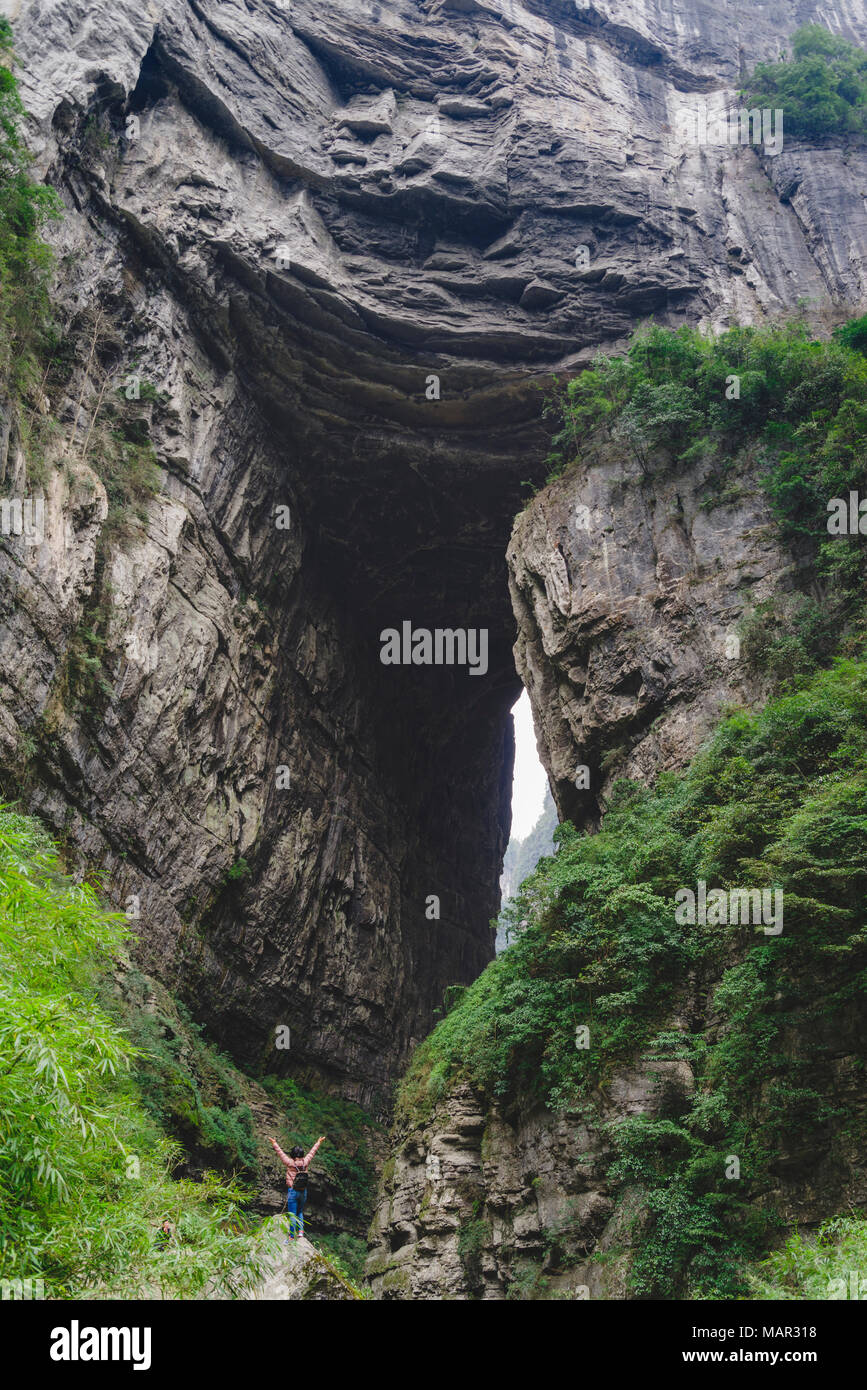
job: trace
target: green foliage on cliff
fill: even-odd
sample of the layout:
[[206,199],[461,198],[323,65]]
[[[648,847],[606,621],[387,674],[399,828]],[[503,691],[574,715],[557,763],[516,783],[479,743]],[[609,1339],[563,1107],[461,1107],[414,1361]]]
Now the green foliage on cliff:
[[490,1244],[492,1233],[490,1223],[479,1217],[474,1217],[463,1222],[459,1228],[458,1237],[458,1255],[471,1287],[478,1287],[482,1281],[481,1268],[481,1258],[486,1248]]
[[[327,1141],[318,1152],[316,1162],[318,1169],[328,1177],[329,1187],[334,1199],[367,1224],[374,1211],[376,1174],[370,1145],[372,1136],[382,1127],[376,1120],[355,1103],[301,1086],[291,1079],[266,1076],[262,1084],[284,1111],[287,1121],[278,1139],[287,1152],[296,1144],[309,1149],[320,1134],[326,1134]],[[353,1250],[348,1248],[337,1253],[352,1258]]]
[[[124,943],[126,919],[102,910],[93,889],[66,876],[53,847],[36,822],[0,806],[0,1279],[42,1279],[46,1297],[193,1297],[211,1283],[231,1288],[256,1280],[257,1262],[251,1257],[242,1192],[235,1183],[207,1173],[202,1182],[176,1181],[171,1176],[184,1154],[153,1120],[150,1106],[131,1069],[139,1059],[129,1039],[99,1001],[99,983]],[[175,1237],[163,1247],[156,1238],[159,1224],[167,1218],[175,1225]]]
[[733,328],[715,338],[688,327],[672,330],[652,325],[637,332],[625,357],[598,356],[591,368],[557,389],[547,408],[559,421],[550,456],[560,471],[609,442],[627,449],[648,478],[678,462],[704,469],[707,507],[725,504],[727,496],[736,497],[742,472],[755,469],[763,483],[783,539],[795,554],[806,587],[810,587],[773,639],[785,645],[769,654],[783,670],[805,670],[828,659],[846,625],[863,628],[863,597],[867,575],[867,550],[860,535],[829,535],[829,502],[865,487],[867,476],[867,358],[862,351],[863,319],[841,328],[831,341],[816,341],[801,322],[773,328]]
[[826,1221],[815,1233],[796,1232],[783,1247],[746,1271],[750,1298],[764,1300],[864,1300],[867,1296],[867,1215],[851,1213]]
[[54,192],[30,179],[31,160],[20,130],[24,112],[11,64],[12,35],[9,20],[0,16],[0,379],[11,380],[18,391],[33,385],[36,374],[36,354],[44,347],[51,321],[48,285],[53,259],[40,234],[47,222],[59,215],[59,201]]
[[[109,509],[104,535],[115,538],[127,532],[132,521],[144,519],[146,502],[160,489],[162,478],[148,430],[147,409],[165,404],[152,384],[144,381],[139,402],[127,401],[121,390],[115,399],[109,389],[120,347],[107,315],[101,310],[83,315],[74,332],[69,324],[64,331],[55,316],[50,290],[55,257],[42,236],[48,224],[62,217],[62,202],[54,190],[31,179],[32,159],[21,132],[25,113],[12,67],[12,31],[8,20],[0,16],[0,413],[8,412],[24,447],[30,481],[39,485],[45,482],[46,457],[56,457],[62,445],[68,461],[85,458],[105,485]],[[66,427],[48,411],[44,390],[68,391],[76,400],[74,422]],[[76,364],[83,368],[83,383],[71,385]]]
[[324,1233],[316,1236],[316,1247],[320,1252],[324,1252],[342,1276],[351,1282],[358,1296],[365,1298],[370,1297],[369,1289],[363,1286],[363,1281],[367,1256],[367,1241],[342,1231],[337,1233]]
[[867,52],[815,23],[800,28],[792,37],[792,56],[775,63],[759,63],[748,79],[741,95],[747,107],[783,109],[784,115],[784,133],[804,138],[867,134]]
[[153,997],[154,982],[134,969],[125,972],[120,991],[113,980],[102,982],[101,1000],[108,1013],[118,1021],[134,1047],[131,1066],[133,1078],[143,1104],[156,1124],[182,1144],[185,1152],[216,1167],[228,1167],[252,1176],[257,1170],[258,1160],[253,1121],[242,1077],[231,1061],[204,1039],[202,1031],[179,1001]]
[[[598,834],[579,834],[569,825],[558,828],[559,853],[541,862],[508,911],[529,925],[469,989],[416,1053],[401,1094],[400,1116],[411,1120],[430,1110],[445,1085],[461,1076],[508,1106],[537,1099],[564,1109],[591,1103],[619,1068],[639,1057],[688,1061],[696,1079],[695,1092],[665,1094],[659,1114],[634,1116],[611,1127],[612,1179],[641,1186],[651,1216],[632,1271],[637,1294],[673,1296],[687,1285],[695,1296],[726,1296],[743,1287],[738,1263],[763,1238],[763,1226],[749,1200],[767,1182],[777,1154],[826,1141],[852,1120],[845,1104],[831,1103],[825,1066],[834,1048],[827,1017],[867,1016],[867,661],[839,660],[831,670],[815,674],[756,714],[734,713],[683,775],[665,774],[651,791],[627,782],[618,783]],[[751,925],[681,925],[675,919],[675,892],[703,880],[711,887],[783,890],[784,930],[772,937]],[[712,1009],[721,1022],[710,1034],[671,1024],[702,982],[716,980]],[[740,1157],[741,1180],[726,1178],[727,1157]],[[578,1046],[580,1026],[590,1027],[589,1047]]]

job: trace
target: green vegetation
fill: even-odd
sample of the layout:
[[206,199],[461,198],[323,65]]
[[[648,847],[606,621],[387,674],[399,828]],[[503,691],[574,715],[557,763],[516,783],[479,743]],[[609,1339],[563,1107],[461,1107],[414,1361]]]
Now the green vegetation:
[[[326,1176],[335,1200],[366,1227],[373,1213],[375,1202],[375,1171],[370,1140],[382,1127],[375,1119],[354,1103],[321,1092],[303,1088],[293,1080],[269,1075],[263,1078],[262,1084],[287,1115],[287,1126],[277,1138],[285,1151],[298,1144],[308,1150],[322,1133],[328,1138],[317,1154],[317,1166]],[[353,1256],[353,1246],[341,1250],[334,1248],[348,1262]]]
[[[541,857],[551,853],[554,847],[553,837],[557,822],[556,808],[550,790],[546,787],[543,808],[532,830],[523,840],[510,838],[504,858],[502,873],[511,885],[519,885],[533,871]],[[495,926],[505,932],[503,913],[506,906],[505,900]]]
[[867,53],[844,38],[834,35],[819,25],[811,24],[800,28],[792,38],[792,58],[758,65],[748,79],[741,96],[748,107],[783,109],[784,135],[818,137],[867,134]]
[[81,456],[95,471],[105,487],[109,508],[102,534],[104,541],[114,540],[127,535],[147,520],[146,504],[162,487],[162,475],[148,430],[147,418],[135,402],[118,408],[108,401],[94,403],[92,407],[97,413],[95,427]]
[[361,1270],[356,1270],[357,1256],[348,1262],[340,1253],[336,1253],[339,1238],[331,1241],[320,1239],[317,1243],[316,1252],[305,1269],[305,1286],[300,1296],[302,1301],[335,1298],[348,1296],[350,1300],[366,1301],[371,1298],[370,1290],[360,1284]]
[[854,1213],[825,1222],[815,1234],[805,1236],[798,1232],[789,1239],[784,1247],[747,1271],[750,1298],[773,1300],[864,1299],[867,1295],[867,1215]]
[[201,1030],[181,1003],[171,1000],[154,982],[133,968],[124,973],[120,992],[108,981],[102,984],[101,1001],[107,1012],[115,1017],[134,1046],[132,1076],[143,1105],[157,1126],[181,1142],[185,1151],[217,1167],[229,1167],[252,1177],[258,1170],[257,1146],[245,1079],[229,1059],[204,1039]]
[[773,328],[733,328],[716,338],[687,327],[671,330],[652,325],[636,333],[626,357],[598,356],[590,369],[555,390],[546,406],[558,423],[549,460],[557,476],[594,449],[627,448],[644,476],[655,476],[676,464],[702,465],[708,473],[706,507],[721,506],[737,492],[743,473],[757,471],[786,544],[794,551],[805,586],[814,591],[793,601],[788,612],[762,612],[764,634],[753,631],[748,655],[773,671],[806,672],[829,660],[847,626],[863,632],[863,596],[867,571],[867,553],[861,536],[828,535],[828,503],[862,487],[867,476],[867,359],[861,349],[867,339],[867,323],[859,319],[839,329],[831,341],[816,341],[801,322]]
[[859,318],[847,321],[834,331],[834,338],[846,347],[867,355],[867,315]]
[[507,1288],[506,1297],[507,1301],[539,1301],[546,1300],[550,1281],[542,1274],[540,1267],[531,1263],[527,1263],[516,1270]]
[[[862,902],[867,880],[867,661],[841,660],[772,701],[761,714],[733,713],[684,775],[665,774],[651,790],[619,781],[598,834],[578,834],[569,824],[558,828],[559,852],[541,862],[508,910],[514,922],[528,921],[511,947],[468,989],[416,1053],[400,1096],[401,1117],[410,1122],[430,1112],[447,1084],[460,1075],[508,1106],[538,1098],[557,1109],[592,1105],[617,1068],[639,1056],[688,1060],[697,1079],[694,1095],[667,1094],[657,1118],[633,1117],[611,1127],[612,1179],[642,1187],[651,1217],[631,1274],[636,1293],[659,1296],[727,1296],[743,1290],[740,1263],[766,1240],[766,1226],[749,1200],[767,1179],[775,1154],[839,1131],[853,1118],[827,1101],[828,1018],[865,1005],[867,941]],[[710,887],[782,888],[786,926],[781,936],[767,937],[751,926],[676,925],[674,893],[703,879]],[[672,1030],[667,1023],[695,980],[716,981],[712,1007],[725,1024],[716,1036]],[[735,1183],[724,1176],[728,1154],[740,1156],[742,1179]],[[810,1037],[809,1058],[792,1048],[792,1036]],[[590,1047],[576,1047],[576,1026],[590,1027]]]
[[251,875],[251,869],[246,859],[242,857],[238,857],[226,871],[225,875],[225,879],[227,883],[242,881]]
[[[156,1123],[153,1099],[136,1078],[144,1060],[100,1001],[100,984],[124,945],[126,919],[101,910],[93,889],[64,875],[52,844],[35,821],[0,806],[0,1278],[43,1279],[46,1297],[191,1297],[208,1287],[237,1290],[256,1281],[260,1267],[251,1251],[244,1193],[235,1182],[206,1172],[202,1181],[173,1180],[172,1174],[185,1155]],[[176,1227],[173,1239],[163,1246],[157,1239],[158,1225],[167,1218]]]
[[8,381],[15,393],[26,394],[36,386],[39,378],[39,358],[53,339],[48,285],[53,263],[50,251],[39,235],[48,221],[59,216],[60,203],[54,192],[32,181],[29,172],[32,161],[19,131],[24,112],[15,78],[10,68],[12,33],[7,19],[0,17],[0,380]]
[[363,1279],[367,1252],[367,1241],[343,1232],[334,1234],[325,1233],[316,1237],[316,1248],[327,1256],[332,1265],[344,1278],[350,1282],[361,1297],[370,1297],[369,1292],[360,1287]]
[[475,1217],[461,1224],[458,1235],[458,1254],[470,1284],[474,1289],[482,1283],[481,1259],[482,1253],[491,1240],[491,1227],[489,1222],[479,1217]]

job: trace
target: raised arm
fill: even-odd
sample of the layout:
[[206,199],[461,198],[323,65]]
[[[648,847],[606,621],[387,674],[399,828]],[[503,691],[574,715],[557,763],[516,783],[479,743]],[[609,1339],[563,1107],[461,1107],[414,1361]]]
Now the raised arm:
[[322,1135],[316,1142],[302,1161],[305,1166],[309,1164],[326,1136]]
[[280,1159],[287,1165],[291,1163],[292,1161],[286,1153],[282,1150],[273,1137],[269,1137],[272,1145]]

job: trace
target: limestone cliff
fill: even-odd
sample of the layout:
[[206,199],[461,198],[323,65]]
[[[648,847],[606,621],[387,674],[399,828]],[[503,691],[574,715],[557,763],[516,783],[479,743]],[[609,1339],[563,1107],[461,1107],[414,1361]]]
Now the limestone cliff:
[[593,820],[614,776],[636,776],[647,780],[659,771],[683,765],[707,736],[727,703],[752,704],[762,695],[763,682],[739,657],[741,621],[760,604],[793,590],[798,568],[783,546],[755,469],[742,468],[723,493],[713,486],[711,459],[656,469],[649,483],[629,449],[603,447],[583,455],[580,470],[552,483],[519,516],[509,545],[510,583],[517,624],[516,663],[529,693],[547,770],[562,819]]
[[[536,378],[579,365],[651,313],[666,323],[752,321],[807,300],[818,315],[865,299],[865,155],[787,144],[780,155],[684,146],[676,128],[684,104],[727,105],[747,65],[777,54],[781,37],[818,13],[851,38],[867,40],[862,6],[774,0],[757,11],[690,0],[573,5],[551,0],[360,4],[352,0],[150,0],[147,4],[33,0],[11,7],[33,148],[67,208],[57,232],[57,298],[78,352],[67,384],[48,403],[62,430],[46,453],[47,541],[35,551],[10,542],[0,551],[0,733],[5,783],[63,834],[73,856],[102,872],[118,905],[138,898],[142,958],[242,1062],[290,1069],[385,1109],[390,1083],[451,983],[472,980],[490,957],[499,868],[508,833],[514,626],[503,557],[525,480],[543,454]],[[580,753],[623,745],[638,768],[677,747],[691,698],[710,708],[730,688],[727,670],[699,691],[677,625],[703,619],[712,645],[738,608],[731,580],[712,574],[692,605],[682,594],[699,541],[723,562],[729,543],[696,513],[686,479],[671,497],[649,498],[610,468],[586,478],[579,498],[604,514],[614,487],[627,499],[610,542],[580,557],[569,525],[570,491],[554,489],[521,522],[512,545],[512,581],[521,619],[518,659],[533,694],[562,812],[575,814],[568,775]],[[87,450],[87,409],[104,375],[120,386],[132,374],[152,387],[145,413],[163,481],[140,526],[109,534],[107,488]],[[488,628],[489,671],[382,667],[378,632],[407,620],[421,626]],[[757,512],[735,519],[739,565],[772,585],[782,564]],[[98,611],[103,641],[96,689],[71,695],[70,666]],[[6,488],[24,492],[34,465],[11,422],[0,466]],[[292,1029],[290,1052],[272,1054],[278,1026]],[[428,895],[440,898],[441,920],[425,917]],[[289,508],[289,529],[275,527],[275,508]]]
[[[606,1125],[636,1116],[659,1121],[682,1114],[696,1094],[696,1077],[687,1061],[663,1060],[651,1052],[617,1071],[591,1102],[555,1113],[541,1103],[505,1108],[461,1081],[452,1086],[425,1118],[397,1126],[371,1230],[367,1275],[377,1300],[605,1300],[634,1298],[630,1276],[635,1255],[646,1240],[652,1222],[641,1185],[626,1186],[610,1178],[614,1147]],[[781,1149],[757,1203],[777,1214],[784,1232],[798,1226],[810,1228],[844,1210],[862,1210],[867,1198],[863,1140],[867,1129],[867,1105],[861,1080],[863,1061],[863,1008],[838,1011],[823,1037],[829,1055],[813,1072],[822,1093],[835,1105],[852,1107],[853,1124],[831,1136],[826,1130]],[[683,1033],[703,1028],[713,1040],[720,1022],[709,1007],[707,981],[691,980],[669,1025]],[[793,1049],[804,1044],[793,1031],[789,1041]]]

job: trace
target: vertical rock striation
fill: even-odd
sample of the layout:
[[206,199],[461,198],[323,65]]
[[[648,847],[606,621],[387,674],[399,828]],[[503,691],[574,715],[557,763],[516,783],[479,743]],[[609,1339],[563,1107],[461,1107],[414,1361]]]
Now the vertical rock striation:
[[[242,1061],[321,1078],[348,1096],[380,1104],[411,1045],[429,1028],[445,984],[473,979],[491,955],[498,872],[508,833],[514,633],[503,554],[524,481],[543,452],[535,378],[578,366],[646,317],[717,324],[778,314],[806,297],[820,313],[865,299],[864,153],[787,146],[774,161],[754,150],[685,147],[676,126],[685,103],[729,104],[743,70],[821,8],[780,0],[743,15],[699,0],[568,5],[557,0],[456,4],[155,0],[148,4],[29,0],[14,15],[19,68],[40,168],[61,193],[68,213],[57,233],[59,309],[81,342],[97,306],[105,315],[102,366],[120,381],[133,371],[160,393],[145,413],[164,481],[142,524],[109,534],[99,460],[72,445],[83,362],[49,404],[62,429],[47,459],[47,543],[34,552],[6,539],[0,551],[0,749],[7,776],[121,902],[139,897],[141,956]],[[606,560],[572,553],[565,494],[551,493],[519,525],[511,567],[522,619],[518,658],[535,697],[562,811],[574,813],[563,790],[574,754],[617,725],[638,765],[680,738],[677,718],[695,684],[671,615],[697,545],[722,563],[729,557],[680,491],[686,522],[663,519],[672,498],[650,499],[610,472],[587,482],[601,510],[616,485],[627,500]],[[382,666],[378,633],[407,619],[417,626],[489,629],[489,671]],[[98,609],[105,642],[94,688],[81,690],[70,674]],[[777,558],[758,511],[738,562],[771,582]],[[721,627],[737,606],[731,582],[717,575],[691,619]],[[12,425],[3,443],[3,485],[24,490],[32,466]],[[820,10],[842,32],[867,41],[862,7],[842,1]],[[567,592],[552,536],[585,572],[581,594]],[[675,711],[657,742],[634,739],[668,701]],[[276,1025],[291,1026],[291,1052],[272,1054]],[[632,642],[651,609],[660,618],[645,646]],[[275,529],[275,506],[289,507],[290,529]],[[428,896],[440,897],[440,921],[425,917]],[[701,701],[721,698],[725,673]]]

